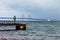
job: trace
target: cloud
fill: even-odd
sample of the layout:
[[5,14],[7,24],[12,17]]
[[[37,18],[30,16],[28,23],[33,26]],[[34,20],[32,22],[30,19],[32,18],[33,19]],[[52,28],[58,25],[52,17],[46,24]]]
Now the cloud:
[[[24,15],[25,11],[23,11],[17,12],[19,11],[12,9],[14,8],[8,7],[12,5],[12,4],[16,4],[15,3],[16,1],[13,3],[13,1],[14,0],[0,0],[0,17],[3,16],[12,16],[16,15],[17,17],[21,17],[23,13]],[[27,11],[26,13],[28,13]],[[11,2],[12,2],[12,3],[11,4]],[[16,6],[16,8],[17,8],[17,7]]]
[[29,6],[35,5],[39,7],[44,7],[45,8],[50,7],[48,8],[52,7],[50,8],[54,7],[52,8],[57,7],[59,7],[60,5],[59,6],[60,3],[58,1],[54,0],[9,0],[11,1],[6,1],[7,4],[11,3],[9,4],[11,4],[24,5],[24,6],[31,5]]
[[[0,0],[0,15],[1,13],[0,17],[2,14],[2,16],[6,15],[4,16],[10,16],[15,15],[20,17],[21,16],[23,15],[21,14],[25,14],[27,18],[27,15],[31,14],[33,16],[31,17],[40,18],[45,18],[50,19],[48,18],[57,19],[58,18],[59,20],[60,12],[60,1],[58,0]],[[37,17],[37,15],[38,15],[38,16]],[[58,16],[57,17],[57,15],[58,15]]]

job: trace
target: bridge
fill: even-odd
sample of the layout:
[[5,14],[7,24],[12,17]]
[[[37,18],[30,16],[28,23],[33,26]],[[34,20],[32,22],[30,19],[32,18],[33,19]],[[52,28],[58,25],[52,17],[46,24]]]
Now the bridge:
[[[33,18],[16,18],[16,22],[17,20],[20,21],[18,20],[23,21],[21,20],[25,21],[23,20],[28,21],[47,21],[47,19],[43,19]],[[13,20],[13,18],[11,17],[0,17],[0,20],[6,20],[4,21],[9,20]]]
[[[0,17],[0,26],[8,26],[15,25],[16,26],[16,31],[17,30],[21,30],[21,28],[24,30],[26,30],[26,23],[23,22],[27,21],[25,22],[34,21],[48,21],[46,19],[42,19],[32,18],[17,18],[15,19],[11,17]],[[10,29],[12,30],[0,30],[1,31],[10,31],[15,30],[15,29]]]
[[15,23],[15,25],[21,22],[29,22],[34,21],[32,22],[39,21],[49,21],[47,19],[43,19],[33,18],[16,18],[15,22],[14,24],[14,20],[13,17],[0,17],[0,25],[4,25],[5,24],[6,25],[11,24],[9,25],[14,25]]
[[23,22],[27,21],[25,22],[30,21],[41,21],[46,19],[42,19],[30,18],[17,18],[15,19],[11,17],[0,17],[0,26],[16,26],[15,29],[2,30],[0,30],[1,31],[9,31],[22,30],[26,30],[26,25],[28,24],[24,23]]

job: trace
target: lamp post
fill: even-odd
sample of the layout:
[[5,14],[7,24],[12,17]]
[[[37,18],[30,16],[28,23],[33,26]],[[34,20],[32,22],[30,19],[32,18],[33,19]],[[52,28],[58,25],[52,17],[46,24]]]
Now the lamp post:
[[16,17],[16,16],[13,16],[14,23],[15,25]]

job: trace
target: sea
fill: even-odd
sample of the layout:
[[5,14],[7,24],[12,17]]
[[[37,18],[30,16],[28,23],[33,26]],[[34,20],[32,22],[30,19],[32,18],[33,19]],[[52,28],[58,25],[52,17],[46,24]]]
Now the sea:
[[[1,38],[6,38],[8,40],[60,40],[60,22],[58,21],[31,21],[29,22],[22,22],[26,24],[26,30],[22,30],[10,31],[0,31],[0,39],[4,40]],[[0,30],[13,29],[15,29],[16,26],[15,25],[13,26],[0,26]],[[21,23],[20,21],[19,23]]]

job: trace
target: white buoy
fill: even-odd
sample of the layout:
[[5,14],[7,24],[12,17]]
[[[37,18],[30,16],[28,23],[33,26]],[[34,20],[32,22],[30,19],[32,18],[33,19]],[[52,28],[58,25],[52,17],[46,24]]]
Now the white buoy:
[[51,21],[49,18],[48,21]]

